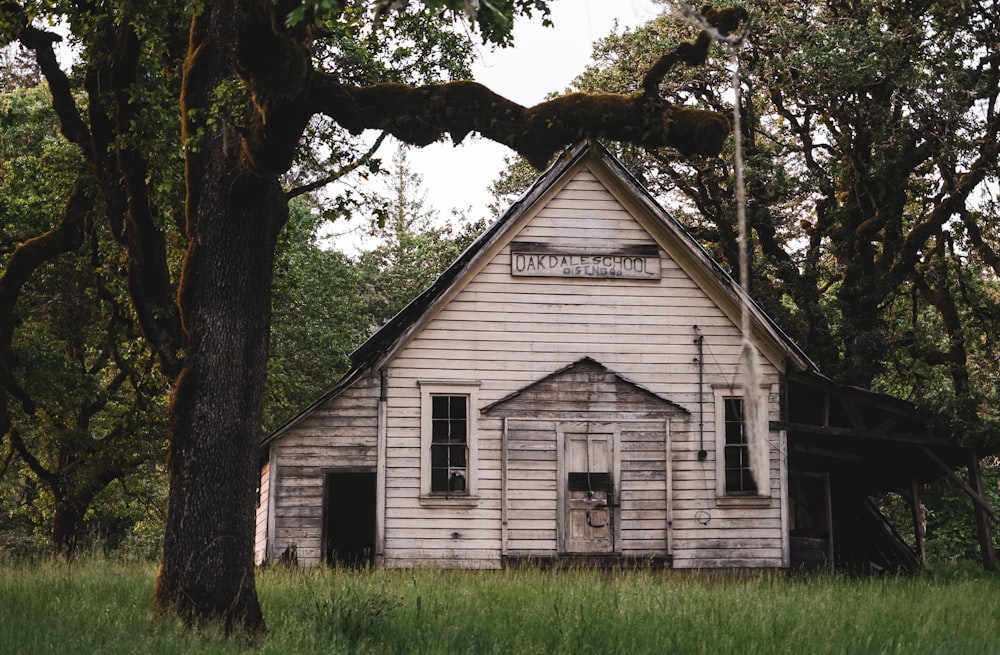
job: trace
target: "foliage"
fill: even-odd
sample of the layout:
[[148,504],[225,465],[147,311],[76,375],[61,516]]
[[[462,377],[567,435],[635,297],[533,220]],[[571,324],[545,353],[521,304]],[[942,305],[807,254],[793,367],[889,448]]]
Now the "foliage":
[[[962,561],[979,561],[981,555],[971,499],[956,484],[945,477],[932,483],[922,485],[919,491],[925,528],[927,560],[933,564]],[[881,500],[881,509],[910,547],[916,549],[916,539],[913,530],[911,502],[908,495],[890,494]],[[1000,464],[995,457],[989,457],[981,462],[985,497],[992,507],[1000,506]],[[994,529],[993,534],[994,546],[1000,549],[1000,534]]]
[[[513,39],[512,30],[515,16],[521,15],[530,17],[534,11],[542,16],[544,24],[549,24],[547,3],[543,0],[497,0],[485,3],[472,0],[423,0],[415,11],[425,15],[438,16],[444,11],[467,18],[470,28],[480,30],[483,42],[509,46]],[[375,24],[379,24],[387,18],[391,21],[393,6],[391,2],[362,3],[339,0],[305,0],[288,13],[286,21],[289,25],[296,25],[307,19],[311,13],[322,20],[329,16],[338,17],[354,12],[365,13],[368,5],[374,5]],[[403,3],[404,11],[408,3]]]
[[425,209],[420,176],[411,171],[403,148],[399,148],[386,170],[388,191],[367,190],[368,209],[386,208],[372,215],[369,231],[374,243],[354,258],[325,244],[318,234],[327,224],[318,210],[311,210],[304,204],[293,203],[290,218],[279,240],[275,268],[274,310],[264,431],[270,431],[295,414],[331,386],[349,366],[348,355],[379,327],[420,294],[473,240],[483,225],[467,224],[461,229],[439,220],[435,212]]
[[[2,524],[15,549],[30,543],[29,534],[48,533],[51,553],[72,554],[85,523],[91,535],[117,543],[137,522],[150,519],[145,510],[163,501],[155,496],[132,497],[134,504],[115,499],[113,489],[138,488],[145,476],[155,476],[155,464],[163,457],[166,390],[146,345],[136,333],[119,271],[120,262],[109,235],[97,225],[89,225],[86,245],[45,264],[18,291],[11,344],[11,375],[18,381],[21,410],[9,414],[14,426],[3,444],[5,487],[21,504],[10,508]],[[0,95],[0,121],[6,126],[0,145],[0,213],[10,218],[4,225],[0,259],[8,269],[29,238],[45,230],[63,210],[66,190],[83,171],[78,153],[58,136],[51,98],[44,87],[28,87]],[[94,512],[95,502],[106,505],[107,512]]]
[[386,322],[433,283],[439,274],[445,270],[472,241],[476,235],[476,226],[469,226],[463,231],[450,223],[442,221],[435,211],[425,208],[421,176],[410,169],[404,148],[399,148],[392,159],[386,216],[383,225],[373,224],[372,234],[381,243],[376,247],[361,254],[358,263],[364,277],[360,296],[376,326]]
[[551,653],[556,655],[587,653],[857,653],[919,652],[984,654],[993,652],[999,623],[991,599],[999,593],[997,577],[969,568],[950,567],[912,578],[855,579],[833,576],[792,578],[761,571],[740,578],[694,572],[539,570],[533,568],[500,571],[269,569],[260,574],[260,595],[271,619],[271,632],[251,642],[225,638],[221,629],[211,626],[193,632],[168,619],[151,620],[146,605],[156,572],[149,566],[84,559],[70,568],[0,563],[0,642],[21,653],[46,652],[56,644],[63,653],[273,653]]
[[265,412],[265,431],[269,432],[299,411],[335,382],[349,365],[348,354],[362,342],[372,323],[372,318],[362,304],[359,293],[363,281],[360,269],[339,251],[321,248],[317,245],[316,232],[321,220],[303,204],[293,204],[290,218],[279,240],[275,266],[274,312],[271,334],[271,351]]

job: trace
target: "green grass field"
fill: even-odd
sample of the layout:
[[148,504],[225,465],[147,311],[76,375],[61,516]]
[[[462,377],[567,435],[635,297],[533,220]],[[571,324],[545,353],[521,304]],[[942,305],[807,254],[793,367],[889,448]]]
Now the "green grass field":
[[193,633],[165,620],[153,620],[150,610],[155,566],[87,560],[70,565],[0,563],[0,654],[71,653],[119,654],[257,653],[500,654],[725,654],[784,653],[800,655],[832,653],[975,654],[1000,653],[1000,576],[987,574],[971,566],[933,571],[911,578],[852,579],[836,576],[789,577],[765,573],[738,578],[645,571],[524,570],[482,571],[292,570],[277,568],[259,572],[258,587],[270,631],[252,644],[208,629]]

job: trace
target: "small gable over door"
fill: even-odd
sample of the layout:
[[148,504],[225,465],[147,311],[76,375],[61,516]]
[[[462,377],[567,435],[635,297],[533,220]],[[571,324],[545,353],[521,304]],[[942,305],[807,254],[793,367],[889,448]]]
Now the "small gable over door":
[[627,416],[633,418],[660,418],[689,413],[684,408],[629,381],[592,359],[587,357],[538,381],[487,407],[482,411],[486,416],[501,417],[530,416],[534,418],[565,419],[615,420]]
[[502,508],[505,517],[502,550],[505,557],[668,557],[670,509],[670,422],[687,418],[687,410],[632,383],[588,357],[567,367],[482,410],[485,416],[504,418]]

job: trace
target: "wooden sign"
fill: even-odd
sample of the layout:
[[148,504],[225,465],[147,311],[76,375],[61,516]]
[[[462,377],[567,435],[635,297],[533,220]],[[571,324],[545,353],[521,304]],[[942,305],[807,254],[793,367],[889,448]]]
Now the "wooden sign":
[[620,279],[661,279],[659,253],[652,253],[647,249],[632,251],[611,251],[599,252],[561,251],[542,249],[535,247],[518,247],[512,243],[511,252],[511,275],[517,276],[587,278]]

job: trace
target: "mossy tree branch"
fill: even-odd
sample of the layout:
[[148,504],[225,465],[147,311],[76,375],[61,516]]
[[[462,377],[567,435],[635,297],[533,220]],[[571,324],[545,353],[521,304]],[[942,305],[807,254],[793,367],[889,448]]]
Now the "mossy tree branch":
[[526,108],[495,93],[479,83],[468,81],[413,87],[397,84],[382,84],[366,87],[344,87],[328,76],[318,76],[311,99],[319,110],[355,134],[369,128],[382,130],[409,144],[423,146],[446,136],[458,144],[472,131],[521,153],[535,168],[544,168],[560,149],[582,139],[600,137],[639,144],[647,148],[672,147],[686,155],[713,155],[719,152],[729,131],[729,121],[717,112],[675,106],[652,96],[572,93]]
[[[678,64],[699,65],[706,60],[711,39],[704,31],[694,42],[681,43],[673,52],[665,54],[648,72],[641,92],[633,95],[572,93],[529,107],[521,106],[470,80],[420,86],[387,83],[361,87],[345,85],[334,75],[313,70],[308,58],[308,33],[300,27],[288,28],[258,1],[249,15],[240,40],[247,46],[239,49],[239,67],[252,91],[257,115],[245,132],[248,159],[260,174],[286,169],[309,116],[321,112],[356,134],[370,128],[384,131],[411,145],[423,146],[446,137],[458,144],[472,131],[514,149],[537,168],[543,168],[560,149],[586,138],[603,138],[636,144],[651,149],[670,147],[686,156],[719,154],[730,129],[728,117],[718,112],[682,107],[661,99],[658,86],[668,71]],[[704,9],[707,21],[724,35],[736,30],[747,17],[742,7],[717,11]]]

